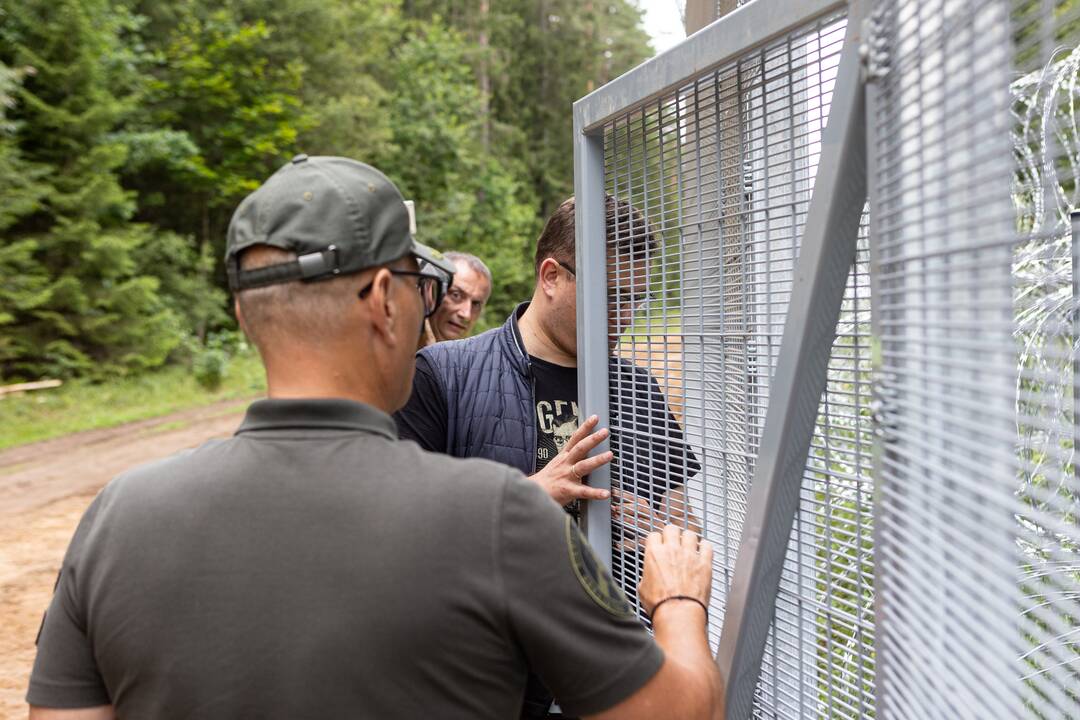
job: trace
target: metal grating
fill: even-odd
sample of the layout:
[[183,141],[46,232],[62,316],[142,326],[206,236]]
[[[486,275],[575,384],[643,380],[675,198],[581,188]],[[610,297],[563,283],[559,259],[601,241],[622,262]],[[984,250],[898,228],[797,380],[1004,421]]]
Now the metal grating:
[[[718,642],[747,507],[747,499],[786,315],[802,227],[806,217],[845,28],[843,17],[829,14],[702,75],[641,108],[613,117],[604,126],[604,176],[607,193],[620,201],[618,231],[608,238],[609,345],[617,358],[609,372],[609,415],[615,461],[611,484],[647,496],[645,503],[617,503],[612,528],[612,571],[632,599],[640,574],[640,556],[635,547],[640,534],[669,520],[701,528],[717,549],[710,641]],[[865,233],[848,288],[783,575],[755,704],[757,717],[866,717],[874,715],[873,586],[868,252]],[[647,224],[657,244],[644,260],[640,253]]]
[[874,239],[880,261],[874,287],[882,363],[878,384],[883,405],[877,524],[879,628],[879,706],[883,716],[930,718],[1080,718],[1080,573],[1076,442],[1078,312],[1074,241],[1068,215],[1076,209],[1080,143],[1077,130],[1079,3],[1059,0],[901,0],[884,4],[880,24],[889,52],[889,68],[872,106]]
[[[756,0],[575,106],[579,156],[579,254],[585,262],[585,333],[584,396],[609,419],[617,462],[609,474],[613,487],[636,490],[644,502],[616,506],[610,534],[614,574],[632,594],[640,569],[637,539],[669,519],[702,528],[717,548],[712,641],[724,630],[718,663],[737,674],[732,716],[750,715],[751,681],[755,717],[1080,718],[1080,560],[1078,549],[1080,366],[1080,213],[1080,112],[1080,0],[879,0],[869,24],[853,23],[866,33],[867,159],[862,154],[861,92],[847,92],[854,62],[845,59],[828,156],[820,150],[844,21],[813,0]],[[800,452],[811,409],[797,372],[816,373],[825,348],[807,346],[833,318],[836,285],[809,285],[807,279],[833,282],[846,263],[865,159],[874,209],[868,234],[865,219],[848,282],[783,568],[775,565],[776,527],[788,528],[790,463]],[[587,241],[604,233],[597,211],[604,191],[627,204],[624,221],[604,246]],[[589,508],[590,540],[608,541],[607,508]],[[598,372],[604,309],[614,362]],[[764,631],[760,609],[773,609],[760,675],[755,662]],[[631,252],[652,227],[656,247]],[[819,157],[824,189],[810,202]],[[794,277],[804,226],[808,252]],[[872,334],[867,309],[871,280],[874,288]],[[778,359],[781,339],[796,352]],[[791,296],[813,300],[788,308]]]

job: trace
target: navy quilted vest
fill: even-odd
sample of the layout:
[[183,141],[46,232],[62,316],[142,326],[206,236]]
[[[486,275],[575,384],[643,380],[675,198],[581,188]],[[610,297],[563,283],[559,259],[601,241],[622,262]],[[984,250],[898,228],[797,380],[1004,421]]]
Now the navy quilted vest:
[[453,456],[486,458],[514,467],[531,476],[535,470],[536,446],[536,421],[531,411],[534,406],[533,381],[526,352],[516,322],[529,305],[522,302],[502,326],[471,338],[434,344],[421,350],[419,354],[426,355],[442,386],[447,403],[447,453]]

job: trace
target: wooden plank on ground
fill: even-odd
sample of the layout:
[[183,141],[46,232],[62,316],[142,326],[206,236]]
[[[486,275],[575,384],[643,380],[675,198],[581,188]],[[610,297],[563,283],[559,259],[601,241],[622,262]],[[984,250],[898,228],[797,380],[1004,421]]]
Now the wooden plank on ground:
[[30,391],[53,388],[58,387],[62,385],[62,381],[58,379],[45,380],[25,383],[20,383],[4,386],[0,386],[0,398],[6,397],[8,394],[12,394]]

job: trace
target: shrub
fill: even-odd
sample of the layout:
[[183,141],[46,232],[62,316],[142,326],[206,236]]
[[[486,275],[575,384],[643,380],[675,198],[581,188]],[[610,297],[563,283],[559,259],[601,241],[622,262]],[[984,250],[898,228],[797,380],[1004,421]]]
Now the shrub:
[[213,347],[207,347],[197,352],[193,364],[193,374],[199,385],[208,390],[215,391],[220,388],[227,370],[229,356],[224,350]]

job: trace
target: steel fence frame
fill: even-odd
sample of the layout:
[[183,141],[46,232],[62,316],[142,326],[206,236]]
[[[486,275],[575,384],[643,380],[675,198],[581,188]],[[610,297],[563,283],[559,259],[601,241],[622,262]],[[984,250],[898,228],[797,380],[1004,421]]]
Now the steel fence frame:
[[[819,715],[930,717],[1053,717],[1080,711],[1080,642],[1073,639],[1080,614],[1080,461],[1075,459],[1080,436],[1080,241],[1080,49],[1062,55],[1080,34],[1080,4],[1061,0],[776,0],[693,2],[694,18],[731,11],[672,49],[574,103],[579,375],[581,409],[610,425],[608,262],[605,221],[605,127],[739,58],[827,14],[846,10],[847,28],[800,245],[755,462],[717,649],[717,662],[727,684],[727,718],[753,715],[793,527],[798,533],[819,407],[826,402],[829,365],[856,254],[867,198],[879,205],[870,216],[869,268],[873,347],[873,547],[883,569],[874,581],[873,706],[817,709]],[[1037,327],[1021,319],[1034,310],[1011,296],[1020,263],[1051,266],[1051,278],[1022,279],[1057,298]],[[593,502],[585,509],[586,534],[609,564],[613,527],[609,502]],[[1050,434],[1033,470],[1023,432]],[[1027,340],[1043,367],[1009,355],[1016,340]],[[984,191],[999,201],[985,217],[970,214]],[[1001,134],[1013,112],[1013,174]],[[989,384],[981,406],[974,379],[950,385],[958,371]],[[925,184],[939,189],[929,221],[924,218]],[[981,94],[949,76],[957,71],[979,79]],[[612,487],[611,468],[593,474],[592,485]],[[1019,105],[1031,115],[1038,100],[1036,128],[1015,114]],[[1008,177],[1017,216],[1003,209]],[[1036,163],[1028,134],[1038,132],[1042,158]],[[953,434],[961,449],[954,460],[946,451]],[[947,652],[934,645],[956,639],[962,647]],[[968,66],[946,52],[953,41]],[[1048,477],[1057,485],[1052,493],[1038,484]],[[947,297],[960,298],[956,319]],[[912,117],[912,104],[933,115]],[[806,687],[783,691],[806,697]]]
[[[771,395],[762,438],[717,660],[727,684],[728,718],[744,718],[750,715],[782,569],[795,514],[845,286],[854,256],[860,221],[866,199],[866,160],[864,95],[859,59],[862,4],[825,0],[753,0],[659,56],[574,103],[577,268],[583,281],[578,286],[578,302],[579,394],[585,416],[597,414],[603,427],[609,424],[607,256],[605,241],[604,123],[614,116],[643,105],[736,57],[818,18],[848,7],[848,28],[807,220]],[[584,518],[588,537],[606,563],[611,563],[611,519],[609,502],[589,502]],[[609,467],[590,476],[592,486],[611,488]]]

